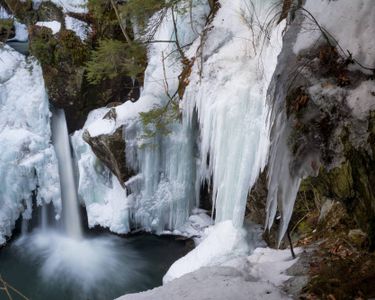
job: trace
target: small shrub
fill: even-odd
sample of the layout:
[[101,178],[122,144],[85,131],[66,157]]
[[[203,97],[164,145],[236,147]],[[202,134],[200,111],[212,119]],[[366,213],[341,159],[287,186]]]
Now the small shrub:
[[106,39],[99,42],[99,46],[96,50],[92,51],[91,59],[86,63],[87,79],[92,84],[97,84],[106,79],[112,79],[117,76],[126,75],[134,78],[143,73],[146,63],[146,49],[142,44],[134,43],[130,45],[124,42],[117,40]]

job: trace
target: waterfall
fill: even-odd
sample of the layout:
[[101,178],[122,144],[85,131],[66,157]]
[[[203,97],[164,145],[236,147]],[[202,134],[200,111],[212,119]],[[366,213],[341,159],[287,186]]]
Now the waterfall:
[[70,237],[78,239],[82,238],[82,232],[77,195],[74,176],[72,157],[69,138],[64,110],[60,109],[54,112],[52,118],[52,137],[58,162],[58,166],[60,179],[61,192],[61,196],[63,208],[63,221],[66,233]]

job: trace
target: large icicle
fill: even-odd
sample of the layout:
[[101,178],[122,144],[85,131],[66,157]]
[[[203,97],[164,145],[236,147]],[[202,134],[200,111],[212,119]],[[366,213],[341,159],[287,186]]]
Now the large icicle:
[[9,237],[17,219],[22,211],[25,218],[31,218],[32,198],[32,192],[36,190],[38,204],[53,201],[58,214],[61,207],[59,182],[57,164],[55,153],[50,141],[50,115],[47,98],[40,66],[32,59],[27,59],[7,46],[3,46],[0,50],[0,139],[1,143],[0,162],[0,245],[5,242],[5,236]]
[[[264,25],[273,24],[274,16],[272,12],[273,1],[252,1],[255,6],[248,5],[243,1],[220,1],[221,8],[213,22],[213,26],[202,46],[203,51],[196,64],[184,98],[191,116],[196,108],[198,114],[201,140],[200,151],[201,160],[198,172],[198,180],[210,180],[212,175],[213,195],[216,212],[216,222],[231,220],[238,226],[242,225],[248,192],[255,182],[260,172],[266,166],[269,144],[269,107],[266,100],[267,90],[277,63],[277,57],[281,49],[281,32],[283,25],[266,27],[271,31],[266,31]],[[203,60],[202,68],[199,59]]]

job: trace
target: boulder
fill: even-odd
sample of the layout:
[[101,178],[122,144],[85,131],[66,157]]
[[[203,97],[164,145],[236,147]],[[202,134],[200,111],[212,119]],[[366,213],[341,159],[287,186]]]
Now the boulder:
[[86,129],[83,134],[83,139],[88,143],[95,154],[112,172],[118,179],[121,185],[125,187],[124,183],[131,177],[134,176],[134,172],[129,168],[127,167],[126,160],[125,148],[124,133],[124,129],[121,125],[113,134],[109,135],[102,135],[91,137],[89,133]]

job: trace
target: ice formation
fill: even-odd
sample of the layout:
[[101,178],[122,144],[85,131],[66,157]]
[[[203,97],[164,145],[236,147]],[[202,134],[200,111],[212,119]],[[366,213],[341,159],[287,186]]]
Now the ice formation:
[[82,138],[83,131],[92,123],[96,120],[102,118],[109,110],[104,108],[93,111],[90,113],[83,129],[75,132],[71,139],[75,158],[79,175],[78,184],[78,194],[81,201],[85,203],[88,219],[89,228],[98,225],[107,227],[112,231],[118,233],[124,233],[129,232],[129,205],[127,200],[126,191],[122,187],[115,176],[99,160],[92,151],[90,147]]
[[[213,22],[213,27],[204,43],[201,60],[205,60],[201,71],[200,64],[196,63],[184,99],[190,119],[195,109],[197,110],[200,130],[200,160],[197,179],[201,181],[212,179],[213,193],[213,201],[216,211],[216,222],[227,220],[232,220],[236,226],[241,226],[243,221],[248,193],[266,164],[269,144],[269,107],[266,100],[268,86],[271,80],[277,61],[277,57],[281,49],[281,31],[283,27],[283,23],[276,27],[272,26],[272,1],[253,1],[254,7],[248,6],[242,1],[222,1],[221,6]],[[262,24],[270,23],[269,31],[262,30]]]
[[42,75],[42,71],[39,64],[33,58],[27,59],[6,45],[0,49],[0,139],[1,143],[0,162],[1,191],[0,198],[0,245],[5,242],[5,238],[10,236],[16,221],[22,212],[25,219],[31,218],[32,198],[32,192],[36,191],[37,204],[53,201],[58,214],[60,210],[60,191],[57,164],[55,153],[50,141],[51,134],[50,127],[50,117],[49,106]]
[[[143,138],[143,127],[139,117],[139,112],[150,110],[155,105],[165,105],[168,100],[164,86],[164,79],[168,81],[169,91],[172,95],[176,91],[178,83],[178,76],[181,72],[181,66],[177,53],[165,59],[164,64],[168,66],[164,75],[162,58],[175,50],[175,45],[171,43],[155,43],[150,46],[148,65],[145,76],[145,86],[140,99],[136,103],[128,102],[116,108],[117,121],[99,118],[87,125],[87,129],[91,136],[96,136],[113,133],[118,126],[123,126],[126,145],[126,154],[127,162],[138,174],[125,183],[128,196],[121,196],[118,202],[124,214],[113,217],[111,206],[115,203],[96,196],[105,193],[118,193],[107,186],[113,186],[120,193],[124,193],[117,184],[112,184],[102,185],[94,188],[89,195],[84,192],[83,186],[87,181],[80,178],[79,189],[81,197],[94,210],[88,209],[89,220],[100,223],[100,215],[91,215],[95,213],[94,207],[107,207],[108,217],[104,220],[107,226],[126,233],[132,226],[160,233],[166,230],[173,230],[182,226],[188,219],[193,208],[196,204],[195,193],[195,156],[196,138],[194,124],[185,119],[180,123],[171,124],[171,135],[162,135],[148,139]],[[177,18],[180,45],[187,45],[198,38],[196,31],[202,30],[209,9],[205,1],[199,0],[194,4],[193,17],[194,23],[186,26],[190,21],[190,16],[186,14]],[[154,40],[169,40],[173,32],[172,16],[168,14],[156,35]],[[78,166],[83,163],[78,158]],[[90,172],[91,177],[97,176]]]
[[[186,48],[186,56],[195,61],[189,85],[181,102],[182,122],[171,124],[171,134],[145,140],[139,112],[147,111],[156,105],[165,105],[168,100],[165,89],[167,85],[169,94],[174,94],[177,88],[179,75],[182,67],[174,44],[154,43],[149,50],[149,59],[145,77],[145,85],[141,97],[136,103],[128,102],[116,108],[116,120],[99,118],[86,127],[91,136],[113,133],[118,126],[124,126],[127,164],[139,173],[125,184],[128,192],[127,201],[131,217],[129,227],[133,225],[157,232],[179,228],[186,222],[193,208],[199,205],[199,190],[202,183],[212,179],[213,195],[216,211],[216,221],[232,220],[237,227],[242,225],[248,191],[255,182],[260,172],[266,164],[269,144],[269,108],[266,101],[267,89],[275,67],[278,53],[281,49],[281,31],[284,25],[271,26],[269,31],[262,31],[260,24],[272,22],[272,1],[254,1],[254,9],[240,1],[222,1],[220,8],[210,27],[211,29],[204,42],[201,37],[209,10],[206,1],[195,1],[193,10],[195,23],[191,24],[188,12],[177,17],[178,38],[181,45],[192,45]],[[156,35],[154,40],[168,40],[173,34],[173,22],[168,14]],[[249,24],[256,14],[258,24]],[[174,51],[175,55],[167,55]]]

